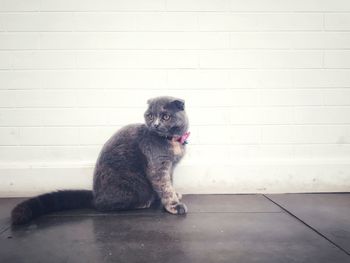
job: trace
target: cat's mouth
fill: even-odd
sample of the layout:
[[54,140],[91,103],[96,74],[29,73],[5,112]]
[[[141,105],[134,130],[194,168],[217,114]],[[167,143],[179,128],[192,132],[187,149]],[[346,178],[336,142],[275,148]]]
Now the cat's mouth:
[[160,127],[151,127],[150,130],[163,137],[169,136],[170,135],[168,130],[165,129]]

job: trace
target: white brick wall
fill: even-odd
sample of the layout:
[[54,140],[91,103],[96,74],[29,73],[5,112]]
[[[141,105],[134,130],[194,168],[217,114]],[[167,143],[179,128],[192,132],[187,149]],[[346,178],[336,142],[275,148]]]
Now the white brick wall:
[[180,191],[195,193],[300,192],[331,191],[350,191],[350,0],[71,0],[0,0],[0,195],[27,195],[62,188],[91,187],[92,166],[102,145],[114,131],[125,124],[141,121],[148,97],[168,94],[186,99],[192,132],[188,154],[176,172],[176,184]]

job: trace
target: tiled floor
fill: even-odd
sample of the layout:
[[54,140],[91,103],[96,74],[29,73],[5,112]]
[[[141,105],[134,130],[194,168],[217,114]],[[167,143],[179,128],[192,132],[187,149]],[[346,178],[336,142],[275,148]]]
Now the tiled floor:
[[266,262],[345,263],[350,262],[350,194],[286,194],[284,195],[188,195],[184,197],[184,202],[188,205],[189,213],[185,216],[173,216],[158,209],[141,210],[108,214],[104,214],[89,210],[77,210],[54,214],[40,218],[25,226],[11,228],[9,221],[9,210],[22,199],[0,199],[0,262],[36,262],[153,262],[202,262],[226,262],[235,263]]

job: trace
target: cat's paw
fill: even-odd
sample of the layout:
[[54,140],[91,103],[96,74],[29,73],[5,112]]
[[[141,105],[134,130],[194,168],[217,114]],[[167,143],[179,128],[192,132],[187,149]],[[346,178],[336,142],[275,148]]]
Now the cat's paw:
[[188,210],[186,205],[182,203],[180,203],[176,205],[175,209],[177,210],[177,214],[183,215],[181,214],[186,214]]
[[165,210],[170,213],[173,214],[180,214],[178,215],[186,214],[187,212],[187,208],[185,204],[181,203],[174,203],[176,204],[171,204],[164,206]]

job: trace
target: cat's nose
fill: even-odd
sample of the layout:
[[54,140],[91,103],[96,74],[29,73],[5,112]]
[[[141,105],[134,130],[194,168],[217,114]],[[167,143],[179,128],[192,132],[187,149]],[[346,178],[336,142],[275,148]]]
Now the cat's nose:
[[153,123],[153,126],[156,128],[158,128],[160,124],[158,117]]

